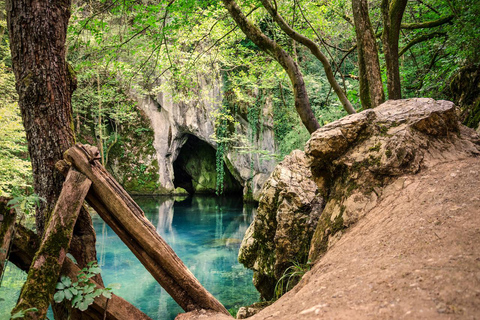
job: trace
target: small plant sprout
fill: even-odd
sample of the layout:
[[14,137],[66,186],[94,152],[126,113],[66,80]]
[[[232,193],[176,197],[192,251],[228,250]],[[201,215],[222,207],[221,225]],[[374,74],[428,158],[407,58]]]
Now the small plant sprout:
[[[101,270],[96,261],[92,261],[87,264],[87,266],[80,271],[77,277],[77,281],[73,282],[71,278],[67,276],[61,276],[60,282],[57,283],[56,287],[57,291],[54,296],[54,301],[59,303],[65,300],[71,301],[72,307],[76,308],[82,311],[84,311],[93,303],[95,298],[103,295],[106,299],[111,299],[113,289],[119,289],[121,284],[110,284],[105,288],[97,288],[95,284],[89,281],[90,279],[101,272]],[[75,262],[76,262],[71,255],[67,256]]]

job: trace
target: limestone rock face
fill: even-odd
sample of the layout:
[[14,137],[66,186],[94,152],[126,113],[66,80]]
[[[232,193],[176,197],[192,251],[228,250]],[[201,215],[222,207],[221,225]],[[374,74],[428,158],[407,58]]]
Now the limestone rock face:
[[[221,83],[210,85],[204,81],[197,90],[198,99],[184,102],[174,102],[168,94],[159,94],[155,96],[149,96],[138,99],[140,108],[144,111],[150,120],[154,133],[153,145],[155,149],[155,157],[158,162],[158,172],[160,189],[164,192],[173,192],[175,188],[175,181],[176,177],[174,164],[187,140],[192,137],[200,140],[210,146],[214,153],[218,145],[214,139],[215,125],[214,113],[218,110],[222,103]],[[224,158],[226,167],[234,178],[243,189],[244,194],[251,193],[254,199],[258,199],[261,187],[275,166],[275,160],[263,159],[257,154],[241,153],[235,150],[251,147],[240,141],[235,141],[233,147],[229,149]],[[273,126],[273,116],[269,106],[265,106],[262,116],[261,127],[254,142],[254,148],[275,153]],[[240,114],[235,119],[237,124],[235,131],[240,135],[246,136],[249,129],[249,123]],[[206,182],[209,187],[205,188],[203,184],[194,179],[193,183],[206,190],[216,183]]]
[[254,271],[254,283],[264,298],[271,297],[276,283],[293,258],[300,259],[302,263],[316,260],[340,239],[346,228],[355,223],[373,209],[383,194],[402,187],[400,176],[418,173],[423,167],[430,167],[442,162],[480,155],[480,139],[472,130],[458,124],[454,103],[423,98],[389,101],[376,108],[351,115],[323,127],[314,132],[305,147],[305,152],[295,151],[276,167],[263,188],[257,216],[250,227],[242,244],[239,260]]
[[312,179],[312,175],[307,165],[307,159],[302,151],[296,149],[277,166],[265,184],[259,202],[256,218],[247,231],[239,252],[239,261],[249,268],[254,269],[254,284],[266,300],[273,298],[275,284],[285,270],[295,262],[306,263],[310,241],[323,205],[322,197],[318,196],[318,188]]

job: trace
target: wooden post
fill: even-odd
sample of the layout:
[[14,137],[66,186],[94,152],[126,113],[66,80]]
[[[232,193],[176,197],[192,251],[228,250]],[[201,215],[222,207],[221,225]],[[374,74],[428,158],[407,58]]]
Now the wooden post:
[[[105,307],[108,320],[123,320],[127,319],[144,320],[152,320],[141,311],[127,301],[120,297],[112,294],[107,306],[107,299],[102,296],[95,298],[93,303],[84,313],[94,320],[104,320]],[[35,233],[18,224],[16,226],[16,233],[13,242],[12,251],[10,257],[10,261],[23,270],[28,272],[29,267],[39,246],[39,239]],[[80,268],[76,265],[67,257],[64,262],[62,269],[61,274],[74,279],[79,275]],[[103,288],[94,281],[90,281],[95,284],[99,288]]]
[[68,173],[58,200],[52,213],[45,230],[43,236],[39,249],[35,255],[29,270],[26,282],[23,287],[18,301],[16,306],[12,311],[12,315],[18,312],[27,310],[35,307],[38,311],[27,312],[23,319],[30,320],[45,319],[48,307],[52,299],[62,266],[67,254],[73,233],[73,229],[79,213],[91,184],[90,180],[82,174],[72,168]]
[[[106,171],[99,161],[98,149],[90,146],[76,145],[65,152],[64,158],[93,182],[87,197],[88,202],[131,250],[151,274],[186,312],[201,309],[207,309],[229,314],[225,307],[208,292],[182,262],[171,248],[160,236],[153,225],[146,218],[142,210],[115,179]],[[62,166],[58,163],[57,168]]]
[[9,209],[7,205],[8,199],[0,196],[0,286],[3,275],[5,267],[6,259],[8,258],[8,254],[13,236],[14,232],[16,215],[14,209]]

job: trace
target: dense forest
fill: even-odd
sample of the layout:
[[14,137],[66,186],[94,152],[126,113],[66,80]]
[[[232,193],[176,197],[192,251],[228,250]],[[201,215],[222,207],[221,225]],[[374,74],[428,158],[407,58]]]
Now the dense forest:
[[[422,97],[452,101],[459,107],[457,113],[464,124],[476,130],[480,122],[479,74],[480,60],[480,3],[475,0],[359,0],[291,1],[135,0],[67,1],[52,3],[7,0],[0,3],[0,197],[22,217],[22,224],[34,230],[39,239],[56,236],[47,226],[52,220],[65,177],[54,168],[57,161],[64,159],[63,153],[77,142],[97,147],[90,155],[114,176],[128,192],[142,194],[243,193],[244,200],[258,200],[257,192],[276,164],[297,148],[301,150],[314,131],[345,116],[376,107],[388,100]],[[88,213],[79,206],[72,224],[60,247],[67,251],[72,239],[71,258],[75,257],[85,276],[104,285],[96,269],[95,237]],[[37,275],[32,269],[17,306],[12,312],[13,318],[43,319],[55,290],[71,285],[48,274]],[[177,292],[179,304],[187,311],[207,305],[220,312],[227,311],[209,300],[208,291],[202,301],[189,300]],[[68,304],[54,306],[55,319],[87,319],[83,314]],[[171,117],[172,109],[178,108],[177,127],[154,124],[161,117]],[[91,299],[71,303],[83,312],[93,301],[93,292]],[[95,297],[111,298],[111,288],[95,290]],[[39,289],[35,286],[47,276],[51,278],[47,288]],[[98,306],[88,319],[100,318],[104,307]],[[56,296],[56,301],[71,300],[73,291],[68,291],[68,296]],[[146,264],[154,270],[158,261],[148,257]],[[59,275],[62,264],[57,263],[52,274]],[[42,291],[40,297],[33,297],[29,290]],[[182,117],[198,121],[181,123]],[[159,151],[160,142],[166,144],[165,151]],[[200,111],[182,111],[194,106]],[[206,143],[205,147],[198,151],[195,146]],[[81,203],[90,186],[82,185],[85,190]],[[145,248],[135,248],[141,256]]]

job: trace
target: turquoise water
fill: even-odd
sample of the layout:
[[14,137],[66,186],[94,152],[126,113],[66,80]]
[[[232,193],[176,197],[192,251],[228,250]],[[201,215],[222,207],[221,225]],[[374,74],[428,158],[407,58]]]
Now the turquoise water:
[[[166,197],[142,197],[135,199],[164,240],[168,243],[205,288],[229,309],[251,304],[259,300],[259,295],[252,283],[252,273],[239,264],[237,259],[238,251],[243,236],[253,217],[253,207],[243,207],[242,198],[193,197],[180,202]],[[94,224],[97,235],[97,248],[98,260],[105,283],[119,283],[123,286],[116,292],[121,296],[139,308],[153,319],[172,319],[182,310],[158,284],[129,250],[99,217],[95,215]]]
[[[194,197],[181,201],[163,197],[140,197],[135,199],[164,240],[169,244],[206,289],[216,297],[228,309],[237,309],[242,306],[251,304],[259,300],[259,295],[252,283],[252,273],[237,262],[239,246],[245,232],[253,218],[254,207],[243,206],[241,199],[230,197],[221,198],[207,197]],[[182,310],[144,268],[136,258],[99,216],[94,215],[93,219],[97,237],[97,248],[98,262],[102,269],[102,275],[105,283],[121,283],[121,288],[115,292],[136,306],[155,320],[173,319]],[[21,286],[21,271],[8,271],[5,277],[9,277]],[[18,294],[18,289],[1,287],[0,292],[9,296]],[[12,310],[6,301],[0,301],[0,320],[7,309]],[[14,299],[9,299],[9,303],[14,303]]]

